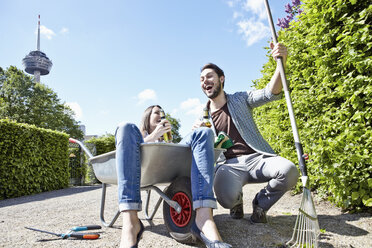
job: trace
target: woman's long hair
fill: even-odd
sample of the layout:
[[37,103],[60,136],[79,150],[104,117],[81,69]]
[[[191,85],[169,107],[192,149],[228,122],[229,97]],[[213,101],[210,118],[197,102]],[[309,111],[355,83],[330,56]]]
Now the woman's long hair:
[[157,105],[151,105],[145,110],[143,114],[141,123],[140,127],[140,131],[143,137],[145,137],[146,134],[150,134],[150,118],[152,111],[152,109],[155,107],[159,107],[157,108],[162,109],[161,106]]

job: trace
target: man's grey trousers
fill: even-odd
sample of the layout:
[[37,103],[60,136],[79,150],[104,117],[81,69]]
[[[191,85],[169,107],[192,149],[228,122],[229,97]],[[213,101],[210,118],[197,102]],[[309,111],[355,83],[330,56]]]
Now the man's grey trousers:
[[254,183],[260,183],[267,182],[267,185],[259,191],[256,198],[258,202],[258,206],[267,211],[283,196],[285,192],[292,188],[297,182],[299,175],[298,169],[296,167],[291,161],[279,156],[269,156],[256,153],[226,160],[224,164],[218,166],[216,169],[214,184],[214,189],[216,197],[222,207],[229,209],[242,202],[242,187],[247,184]]

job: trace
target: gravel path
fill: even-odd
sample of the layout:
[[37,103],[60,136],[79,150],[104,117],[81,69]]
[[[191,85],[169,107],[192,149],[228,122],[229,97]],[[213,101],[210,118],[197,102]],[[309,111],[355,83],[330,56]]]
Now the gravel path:
[[[101,192],[100,185],[76,187],[17,198],[0,201],[0,247],[118,247],[122,223],[120,217],[112,229],[104,227],[100,230],[102,236],[97,240],[62,240],[50,235],[27,230],[24,226],[32,227],[58,233],[64,233],[74,226],[92,224],[101,225],[99,215]],[[229,210],[224,209],[220,206],[214,212],[215,220],[225,241],[236,247],[280,247],[286,241],[290,239],[301,199],[301,195],[291,196],[288,192],[269,212],[269,224],[250,224],[248,218],[252,210],[251,205],[252,198],[263,185],[257,184],[244,187],[245,218],[241,220],[234,220],[229,217]],[[320,227],[326,231],[319,238],[319,247],[372,247],[372,221],[371,214],[366,213],[358,214],[343,213],[337,208],[327,202],[315,200]],[[145,225],[144,237],[140,243],[140,247],[204,247],[199,244],[195,246],[184,245],[177,242],[170,237],[164,224],[162,212],[162,207],[160,207],[152,222],[144,220],[144,214],[140,211],[140,217]],[[107,188],[106,211],[106,219],[109,220],[117,210],[116,193],[117,187],[113,185]],[[155,192],[152,197],[156,198]]]

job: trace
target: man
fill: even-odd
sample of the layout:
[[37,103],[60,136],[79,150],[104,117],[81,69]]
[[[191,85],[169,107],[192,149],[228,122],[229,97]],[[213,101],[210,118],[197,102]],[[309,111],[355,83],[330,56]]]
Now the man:
[[[235,144],[224,153],[226,159],[216,167],[215,175],[214,188],[218,202],[225,208],[230,209],[230,216],[236,220],[244,217],[242,187],[249,183],[258,183],[267,182],[267,185],[256,194],[252,202],[253,210],[250,220],[255,223],[267,223],[266,213],[283,195],[287,191],[296,184],[299,174],[295,165],[288,160],[277,155],[259,132],[253,119],[252,112],[253,108],[281,98],[282,85],[278,65],[275,72],[267,86],[263,89],[230,94],[224,93],[225,76],[223,71],[213,63],[205,65],[201,70],[200,80],[202,90],[209,99],[207,104],[213,128],[216,134],[222,131],[228,134]],[[284,45],[277,43],[276,45],[270,44],[274,60],[281,56],[285,65],[288,50]],[[200,121],[194,124],[194,128],[203,126],[203,122]]]

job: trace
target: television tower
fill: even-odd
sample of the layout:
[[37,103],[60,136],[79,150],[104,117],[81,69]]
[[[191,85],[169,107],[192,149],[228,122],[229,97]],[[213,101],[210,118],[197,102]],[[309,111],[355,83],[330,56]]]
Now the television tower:
[[23,64],[27,73],[35,75],[34,76],[35,83],[36,82],[40,82],[40,76],[49,74],[50,71],[52,66],[52,62],[46,55],[46,54],[40,51],[40,16],[39,14],[38,27],[37,46],[37,50],[35,51],[31,51],[23,60]]

